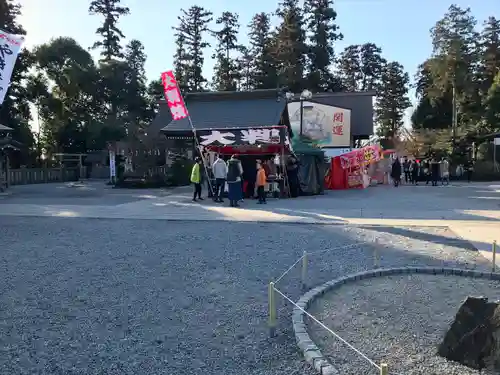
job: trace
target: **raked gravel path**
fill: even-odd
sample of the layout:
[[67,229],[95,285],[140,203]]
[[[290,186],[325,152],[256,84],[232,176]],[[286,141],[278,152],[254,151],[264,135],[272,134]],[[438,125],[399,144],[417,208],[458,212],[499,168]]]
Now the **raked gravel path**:
[[[436,355],[437,347],[454,318],[459,306],[467,296],[485,296],[497,301],[500,295],[500,282],[455,276],[413,274],[376,278],[345,285],[324,295],[313,303],[309,311],[327,326],[335,331],[351,344],[377,363],[383,362],[387,363],[391,374],[412,375],[430,374],[463,375],[480,375],[479,371],[445,359]],[[376,370],[363,359],[348,349],[315,323],[309,320],[308,327],[312,339],[330,361],[343,375],[378,374]]]
[[[310,258],[310,284],[316,285],[346,274],[372,267],[374,245],[378,247],[383,265],[439,265],[465,267],[487,267],[487,262],[462,241],[458,241],[449,230],[437,228],[365,228],[361,227],[219,222],[168,222],[159,220],[97,219],[38,217],[0,217],[0,374],[19,375],[160,375],[309,375],[314,373],[300,355],[295,343],[291,325],[291,307],[280,300],[278,338],[269,339],[267,327],[267,283],[288,268],[305,251],[330,251]],[[294,269],[278,283],[277,287],[296,301],[300,296],[300,269]],[[362,241],[370,242],[355,248],[330,250]]]

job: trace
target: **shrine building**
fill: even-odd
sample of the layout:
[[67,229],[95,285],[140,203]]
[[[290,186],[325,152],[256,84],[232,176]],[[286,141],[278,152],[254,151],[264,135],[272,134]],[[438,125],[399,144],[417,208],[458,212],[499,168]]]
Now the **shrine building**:
[[185,97],[186,105],[192,121],[192,126],[187,117],[180,120],[172,120],[168,104],[164,99],[160,101],[158,113],[151,126],[157,128],[164,124],[161,131],[167,139],[179,146],[179,142],[193,144],[193,125],[198,136],[206,141],[211,139],[219,144],[224,144],[225,139],[216,139],[224,131],[233,131],[232,137],[236,137],[238,141],[256,141],[255,137],[269,137],[273,134],[261,129],[276,127],[287,127],[289,139],[300,134],[308,138],[318,147],[325,149],[336,149],[357,147],[360,141],[369,138],[374,133],[373,112],[373,100],[374,92],[343,92],[310,94],[307,98],[300,99],[300,94],[285,94],[275,89],[249,91],[189,93]]

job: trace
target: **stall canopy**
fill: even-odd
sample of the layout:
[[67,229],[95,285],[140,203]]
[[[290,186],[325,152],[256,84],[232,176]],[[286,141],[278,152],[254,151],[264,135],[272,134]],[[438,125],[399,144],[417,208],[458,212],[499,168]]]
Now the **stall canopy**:
[[324,152],[320,149],[312,146],[296,137],[292,139],[292,148],[299,161],[299,180],[302,195],[314,195],[321,194],[324,190],[323,186],[324,186],[323,182],[325,173],[324,162]]
[[[290,147],[289,139],[292,135],[287,110],[286,101],[278,97],[276,90],[256,90],[249,92],[213,92],[186,94],[186,103],[199,144],[205,148],[228,154],[235,153],[253,153],[257,154],[266,153],[279,153],[285,146],[289,151]],[[161,130],[168,139],[193,138],[193,130],[188,118],[174,121],[169,118],[170,123]],[[162,111],[169,111],[168,105],[164,101],[160,106],[159,119]]]

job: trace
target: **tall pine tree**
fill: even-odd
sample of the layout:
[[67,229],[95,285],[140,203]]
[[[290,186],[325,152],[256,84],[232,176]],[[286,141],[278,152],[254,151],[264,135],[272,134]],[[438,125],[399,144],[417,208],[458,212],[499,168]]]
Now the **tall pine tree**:
[[118,59],[124,57],[120,43],[121,39],[125,37],[124,35],[117,25],[119,17],[129,14],[129,8],[127,7],[120,6],[121,0],[92,0],[89,8],[89,12],[92,16],[98,14],[104,17],[104,23],[96,30],[96,34],[101,36],[103,40],[96,41],[92,47],[92,49],[102,48],[101,55],[104,61],[109,61],[113,59]]
[[253,59],[253,63],[251,67],[251,71],[249,87],[259,89],[265,89],[276,88],[278,84],[277,64],[272,55],[272,44],[270,18],[268,14],[264,13],[259,13],[254,15],[249,25],[249,53]]
[[388,139],[393,139],[398,135],[400,129],[403,125],[403,121],[406,109],[410,107],[411,103],[408,96],[409,86],[409,75],[404,70],[403,66],[397,62],[391,62],[386,65],[382,71],[381,80],[381,87],[377,94],[375,111],[378,128],[378,134],[382,137]]
[[220,26],[220,30],[213,32],[217,42],[215,54],[213,56],[216,60],[214,71],[214,75],[212,84],[217,91],[235,91],[241,75],[238,69],[237,61],[233,55],[234,52],[242,50],[241,46],[237,44],[238,33],[239,29],[238,16],[230,12],[225,12],[216,20],[216,24]]
[[469,8],[464,9],[452,4],[442,19],[437,22],[431,32],[433,47],[433,62],[432,66],[433,79],[435,88],[451,97],[454,86],[456,95],[458,126],[464,126],[468,123],[477,123],[481,117],[471,114],[479,114],[481,101],[479,95],[479,88],[475,79],[479,62],[478,45],[479,35],[475,29],[477,22]]
[[127,45],[125,49],[125,59],[127,66],[125,81],[127,91],[127,95],[125,99],[126,116],[128,135],[145,126],[148,121],[151,120],[152,114],[149,112],[147,96],[147,82],[145,72],[146,57],[143,44],[138,40],[131,40]]
[[382,75],[386,62],[382,55],[382,49],[373,43],[365,43],[360,48],[360,59],[362,74],[361,85],[359,89],[362,91],[367,90],[377,90],[381,82]]
[[273,54],[278,66],[278,70],[280,75],[280,84],[287,87],[293,92],[300,92],[304,87],[304,75],[307,49],[306,40],[306,34],[304,28],[304,18],[302,10],[299,5],[299,0],[282,0],[279,4],[276,14],[280,18],[280,23],[276,31],[273,42]]
[[342,84],[346,90],[352,92],[357,91],[360,85],[360,81],[362,80],[362,69],[360,55],[360,45],[350,45],[345,48],[341,54],[338,63],[338,68]]
[[[465,128],[474,128],[478,129],[484,112],[481,106],[481,90],[485,96],[488,89],[488,84],[481,86],[481,81],[485,82],[485,75],[480,73],[481,62],[478,48],[480,39],[476,29],[476,21],[472,14],[470,9],[463,9],[453,4],[445,14],[435,25],[431,30],[431,35],[433,51],[431,56],[421,67],[417,81],[418,97],[419,101],[412,115],[412,124],[414,128],[450,129],[450,134],[464,134]],[[455,92],[457,127],[453,127],[453,92]],[[492,82],[494,74],[490,74],[488,81]],[[448,141],[452,142],[451,135]],[[455,145],[460,143],[459,139]]]
[[176,32],[175,37],[175,42],[176,48],[174,56],[174,73],[180,89],[182,93],[187,92],[188,90],[187,82],[188,74],[189,58],[186,51],[186,42],[185,44],[186,36],[182,33]]
[[239,72],[238,77],[238,85],[237,89],[243,91],[248,91],[252,89],[255,85],[253,74],[254,60],[253,56],[250,50],[246,46],[241,46],[240,49],[241,54],[236,60],[236,65]]
[[331,72],[331,68],[335,61],[335,54],[334,47],[336,40],[343,40],[343,35],[338,31],[339,29],[336,23],[337,14],[333,6],[333,0],[305,0],[304,7],[306,18],[307,31],[310,31],[308,51],[308,87],[314,92],[318,92],[330,90],[338,91],[339,88]]
[[182,9],[182,15],[178,17],[179,22],[179,26],[174,28],[177,34],[177,41],[181,40],[183,44],[185,52],[185,74],[186,72],[185,83],[188,92],[197,92],[205,90],[207,81],[202,72],[204,63],[203,50],[211,45],[203,38],[210,31],[208,25],[213,20],[211,12],[199,6],[192,6],[187,11]]
[[500,70],[495,77],[486,97],[485,104],[485,118],[487,122],[489,130],[493,132],[500,132]]
[[381,54],[382,52],[381,48],[372,43],[366,43],[362,45],[352,45],[345,48],[340,57],[338,67],[343,85],[349,91],[353,91],[376,90],[379,85],[385,61]]
[[481,33],[480,44],[480,60],[479,79],[481,92],[483,96],[488,92],[500,68],[500,19],[493,17],[489,17],[485,23]]

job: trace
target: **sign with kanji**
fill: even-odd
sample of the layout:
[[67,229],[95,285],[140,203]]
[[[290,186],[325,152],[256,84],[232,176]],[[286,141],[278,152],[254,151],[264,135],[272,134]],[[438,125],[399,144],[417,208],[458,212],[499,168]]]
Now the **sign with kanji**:
[[200,141],[200,145],[205,146],[224,146],[270,144],[286,144],[287,138],[285,128],[281,127],[277,128],[268,127],[270,128],[258,128],[218,130],[196,130]]
[[23,37],[10,34],[0,30],[0,105],[2,104],[6,96],[13,70],[24,39]]
[[[320,148],[326,147],[330,148],[332,147],[341,148],[351,147],[351,110],[321,103],[317,103],[313,101],[297,101],[288,103],[288,110],[291,124],[294,134],[300,134],[302,130],[302,136],[309,140],[311,145]],[[303,107],[301,112],[301,106]]]
[[188,117],[189,115],[176,80],[173,71],[162,72],[161,77],[164,90],[165,98],[170,109],[172,116],[173,120],[179,120]]
[[334,137],[343,136],[344,134],[344,124],[345,126],[344,119],[344,113],[342,112],[336,112],[333,114],[333,118],[332,133]]
[[363,167],[374,162],[379,161],[381,157],[380,150],[378,146],[366,146],[366,147],[359,149],[354,150],[346,154],[340,155],[340,160],[342,169],[347,169],[355,167]]

